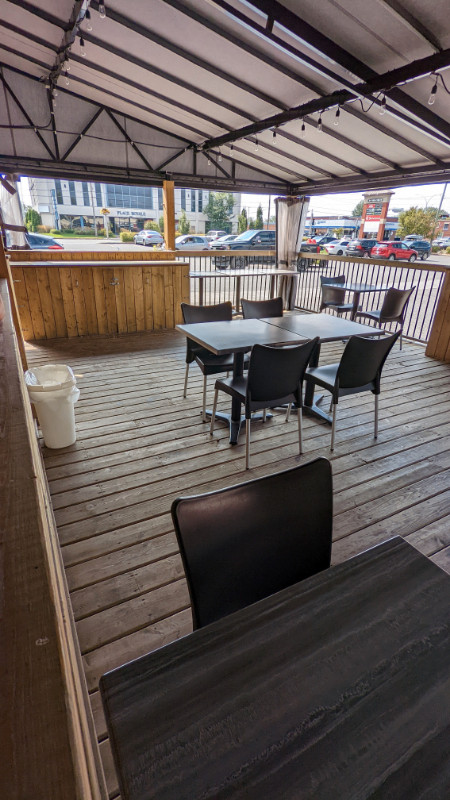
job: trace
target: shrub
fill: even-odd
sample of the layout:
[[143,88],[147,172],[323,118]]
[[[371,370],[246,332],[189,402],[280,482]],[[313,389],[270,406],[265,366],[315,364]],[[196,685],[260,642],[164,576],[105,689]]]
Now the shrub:
[[39,233],[46,234],[50,232],[50,226],[44,225],[38,225],[37,228],[37,232]]
[[450,255],[450,247],[447,247],[445,251],[447,255]]
[[120,233],[120,238],[122,242],[133,242],[134,240],[134,233],[130,231],[122,230]]
[[51,235],[56,236],[61,235],[62,231],[59,229],[50,229],[49,232]]
[[152,230],[160,232],[160,228],[158,224],[155,222],[149,220],[144,223],[144,229],[147,230]]
[[438,253],[440,251],[440,247],[436,245],[433,245],[431,249],[432,253]]

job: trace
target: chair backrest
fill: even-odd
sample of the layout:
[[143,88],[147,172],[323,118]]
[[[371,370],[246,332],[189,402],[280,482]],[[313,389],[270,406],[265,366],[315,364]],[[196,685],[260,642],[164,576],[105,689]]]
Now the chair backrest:
[[271,317],[281,317],[283,314],[283,301],[282,296],[262,301],[254,301],[245,299],[241,299],[241,303],[243,318],[247,319],[251,318],[256,319]]
[[402,290],[394,288],[389,288],[385,295],[384,301],[382,305],[380,317],[380,322],[389,321],[402,321],[407,304],[415,288],[414,286],[409,289]]
[[339,383],[339,388],[345,389],[350,388],[363,387],[373,383],[373,388],[379,393],[379,381],[384,364],[389,353],[400,335],[401,331],[397,331],[394,335],[374,339],[352,336],[345,347],[336,376]]
[[334,284],[345,283],[346,277],[344,275],[330,277],[324,276],[320,276],[322,299],[322,305],[329,303],[336,304],[338,305],[344,303],[345,297],[345,290],[337,289],[328,284]]
[[[231,302],[227,301],[216,305],[202,306],[191,305],[186,303],[181,303],[181,307],[184,324],[189,324],[219,321],[232,321],[232,306]],[[196,353],[203,352],[204,348],[187,337],[186,340],[186,363],[191,363],[194,359]]]
[[325,569],[330,566],[332,531],[332,480],[330,463],[323,457],[286,471],[206,494],[176,499],[172,506],[172,514],[190,593],[195,628],[199,628]]
[[284,348],[255,344],[252,350],[248,371],[247,390],[248,402],[266,400],[275,400],[287,397],[298,392],[311,356],[319,341],[319,336],[303,344]]

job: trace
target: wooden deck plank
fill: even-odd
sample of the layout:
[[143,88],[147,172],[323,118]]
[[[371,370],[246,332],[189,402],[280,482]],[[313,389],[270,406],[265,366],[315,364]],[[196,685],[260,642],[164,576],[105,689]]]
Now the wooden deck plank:
[[[202,381],[200,372],[192,367],[186,401],[182,399],[185,362],[185,341],[175,330],[72,341],[62,340],[29,345],[29,365],[59,361],[72,365],[82,394],[76,408],[77,442],[65,450],[43,451],[89,689],[111,798],[117,790],[97,687],[100,674],[189,632],[192,626],[188,595],[170,515],[170,504],[177,495],[207,491],[291,467],[298,462],[295,418],[286,424],[280,412],[267,425],[255,424],[252,430],[252,470],[244,471],[244,442],[230,449],[226,429],[218,424],[213,438],[200,419]],[[333,564],[398,533],[444,568],[449,570],[450,436],[450,365],[425,357],[423,346],[405,344],[403,351],[395,348],[384,369],[380,407],[380,433],[377,443],[372,439],[373,401],[371,394],[347,397],[340,403],[335,453],[330,455],[330,427],[304,416],[304,462],[321,454],[332,459],[334,487],[334,522]],[[148,300],[145,268],[142,297],[136,299],[136,328],[155,313]],[[343,346],[340,342],[322,348],[321,363],[338,360]],[[111,330],[117,312],[105,307]],[[154,323],[161,326],[163,309],[159,309]],[[105,280],[104,291],[115,292]],[[105,279],[117,273],[106,269]],[[155,285],[160,277],[153,269]],[[211,398],[213,378],[208,384]]]

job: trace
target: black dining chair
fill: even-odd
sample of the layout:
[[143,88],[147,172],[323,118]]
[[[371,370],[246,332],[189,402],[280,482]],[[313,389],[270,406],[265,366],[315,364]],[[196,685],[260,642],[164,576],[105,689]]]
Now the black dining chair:
[[351,312],[353,308],[353,303],[345,303],[345,290],[328,285],[331,284],[344,284],[347,276],[343,275],[330,277],[324,276],[320,276],[321,290],[321,302],[320,311],[328,308],[333,309],[340,315],[347,312]]
[[[203,421],[207,421],[206,414],[206,390],[207,376],[233,370],[233,353],[217,356],[187,337],[186,339],[186,366],[183,397],[186,398],[190,363],[195,361],[201,369],[203,376],[203,388],[202,417]],[[219,304],[208,306],[198,306],[181,303],[181,307],[184,323],[188,324],[221,321],[232,321],[232,302],[224,302]]]
[[299,452],[302,453],[302,388],[306,369],[315,348],[319,342],[319,337],[298,346],[283,348],[255,344],[252,350],[247,376],[235,377],[216,381],[213,411],[211,419],[210,433],[213,435],[219,390],[240,401],[245,406],[246,432],[246,469],[249,469],[251,414],[255,411],[287,404],[286,421],[289,421],[291,406],[294,401],[298,408],[298,426]]
[[378,400],[380,392],[381,373],[386,359],[400,334],[399,330],[393,335],[380,338],[372,339],[355,336],[350,337],[345,348],[340,362],[308,369],[305,376],[306,380],[327,389],[332,395],[332,415],[331,452],[334,450],[337,405],[339,397],[371,390],[375,397],[375,408],[374,439],[378,438]]
[[245,299],[241,299],[242,314],[244,319],[259,319],[273,317],[279,317],[283,316],[283,301],[282,297],[277,297],[266,300],[256,301]]
[[399,345],[402,350],[402,337],[405,313],[407,305],[412,294],[416,287],[414,286],[408,289],[402,290],[391,287],[387,291],[381,309],[366,311],[359,311],[355,314],[355,318],[358,317],[370,319],[380,324],[394,322],[400,324],[400,338]]
[[319,458],[288,470],[206,494],[175,499],[171,510],[190,595],[195,630],[330,567],[332,536],[332,482],[331,465],[327,459]]

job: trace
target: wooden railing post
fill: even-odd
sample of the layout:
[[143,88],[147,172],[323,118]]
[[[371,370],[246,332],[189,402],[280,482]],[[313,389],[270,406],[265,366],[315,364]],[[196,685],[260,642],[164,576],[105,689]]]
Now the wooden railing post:
[[4,249],[2,237],[0,235],[0,278],[6,279],[7,283],[10,300],[12,317],[16,333],[17,340],[22,366],[24,370],[28,369],[28,365],[26,356],[25,347],[18,308],[13,279],[9,262]]
[[427,356],[445,361],[450,362],[450,269],[448,269],[443,282],[427,346],[425,351]]
[[163,201],[164,223],[164,234],[166,249],[170,251],[175,250],[175,214],[174,191],[174,181],[163,181]]

